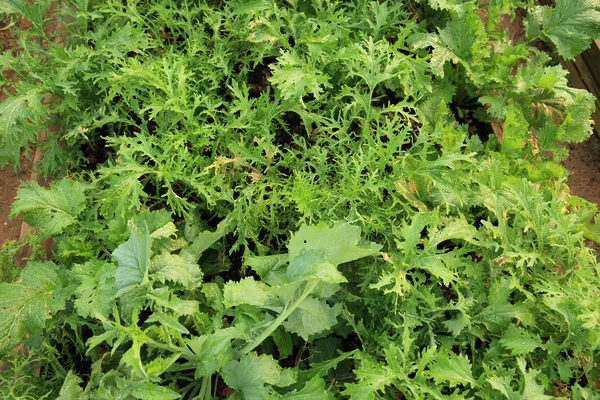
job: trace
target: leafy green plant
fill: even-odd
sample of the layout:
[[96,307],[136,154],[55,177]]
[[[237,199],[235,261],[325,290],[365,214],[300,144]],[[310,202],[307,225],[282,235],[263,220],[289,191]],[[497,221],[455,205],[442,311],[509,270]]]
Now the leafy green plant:
[[[583,142],[591,133],[592,95],[568,86],[566,73],[528,40],[549,40],[567,58],[581,52],[598,33],[598,5],[593,1],[558,2],[555,8],[519,1],[326,2],[322,1],[63,1],[49,11],[49,3],[8,0],[0,10],[32,21],[20,34],[20,49],[3,57],[3,68],[16,74],[15,92],[0,104],[0,162],[16,163],[14,150],[32,143],[40,128],[50,128],[39,169],[57,179],[47,190],[35,184],[24,185],[11,209],[55,243],[52,261],[35,256],[18,277],[0,284],[0,349],[16,371],[23,353],[11,352],[20,343],[37,355],[40,374],[50,378],[45,386],[32,374],[23,374],[33,393],[71,399],[133,398],[388,398],[596,398],[600,339],[599,267],[586,241],[599,241],[595,206],[569,194],[560,162],[567,154],[560,142]],[[525,10],[525,37],[513,42],[498,20],[519,18]],[[491,121],[503,127],[501,137],[479,129]]]

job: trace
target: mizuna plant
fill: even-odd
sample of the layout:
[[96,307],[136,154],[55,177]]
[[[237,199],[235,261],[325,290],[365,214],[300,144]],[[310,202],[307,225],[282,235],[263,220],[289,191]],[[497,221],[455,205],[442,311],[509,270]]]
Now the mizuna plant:
[[[572,59],[600,35],[599,3],[591,0],[557,0],[555,8],[526,1],[369,1],[329,2],[317,0],[197,1],[22,1],[0,1],[7,24],[21,19],[17,48],[2,53],[4,84],[14,88],[0,104],[0,162],[18,168],[19,151],[35,142],[39,130],[58,125],[40,145],[45,156],[37,167],[54,180],[48,189],[31,182],[21,189],[11,209],[40,232],[35,241],[52,236],[55,250],[50,261],[35,255],[14,280],[10,258],[16,244],[1,249],[6,282],[0,283],[0,393],[4,398],[126,399],[415,398],[597,399],[600,350],[600,272],[591,242],[599,241],[595,206],[570,194],[561,162],[567,155],[560,142],[581,142],[590,136],[591,94],[568,86],[566,72],[556,63],[556,55]],[[514,41],[503,27],[509,20],[523,27],[524,37]],[[489,121],[502,127],[501,137],[485,130]]]

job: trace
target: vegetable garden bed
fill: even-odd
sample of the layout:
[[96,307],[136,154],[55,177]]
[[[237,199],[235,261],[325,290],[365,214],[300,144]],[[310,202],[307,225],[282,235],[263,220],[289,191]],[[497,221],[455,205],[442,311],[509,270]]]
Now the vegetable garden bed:
[[[0,106],[0,163],[20,167],[19,151],[33,144],[41,128],[48,132],[48,140],[36,142],[44,156],[36,165],[41,175],[54,179],[47,189],[32,181],[19,191],[11,212],[38,229],[32,256],[17,278],[0,283],[0,395],[6,398],[131,399],[406,398],[599,398],[600,280],[596,254],[585,243],[600,241],[596,206],[569,193],[562,161],[568,153],[561,143],[582,142],[591,135],[592,94],[568,86],[567,75],[550,49],[570,60],[600,35],[600,6],[593,0],[562,0],[554,8],[516,0],[504,2],[444,1],[372,2],[364,0],[334,3],[317,0],[258,1],[80,0],[54,2],[11,0],[0,3],[7,18],[24,18],[32,24],[19,31],[19,48],[3,54],[3,69],[19,79]],[[498,21],[521,16],[525,36],[515,41]],[[52,258],[46,259],[36,244],[52,237]],[[6,256],[2,268],[15,269]],[[502,127],[496,136],[489,123]]]

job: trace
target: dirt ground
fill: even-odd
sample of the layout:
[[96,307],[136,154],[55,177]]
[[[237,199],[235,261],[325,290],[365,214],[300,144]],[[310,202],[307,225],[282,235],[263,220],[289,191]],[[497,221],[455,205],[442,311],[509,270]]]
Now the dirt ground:
[[10,205],[14,199],[21,182],[29,180],[31,175],[31,163],[23,156],[21,157],[22,169],[16,174],[10,166],[0,170],[0,246],[7,240],[15,240],[19,238],[22,220],[22,216],[9,221],[10,209]]

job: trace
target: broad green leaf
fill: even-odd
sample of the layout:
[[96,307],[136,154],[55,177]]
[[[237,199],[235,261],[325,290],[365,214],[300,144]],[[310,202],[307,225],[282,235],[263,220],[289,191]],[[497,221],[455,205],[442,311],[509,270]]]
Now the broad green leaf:
[[369,256],[377,255],[382,246],[372,242],[366,243],[364,247],[360,245],[361,231],[359,227],[343,222],[338,222],[332,227],[328,227],[325,223],[321,223],[315,226],[304,225],[293,235],[288,244],[289,256],[291,262],[304,251],[324,251],[327,261],[332,264],[337,265]]
[[342,307],[339,303],[331,307],[324,301],[310,296],[303,301],[297,309],[293,311],[283,325],[289,331],[295,333],[307,341],[311,337],[331,328],[337,324],[337,317],[340,315]]
[[509,349],[512,355],[524,355],[529,353],[539,347],[544,348],[540,338],[535,338],[525,330],[512,324],[511,324],[504,333],[500,342],[505,348]]
[[181,396],[173,390],[161,385],[143,381],[137,381],[129,379],[124,379],[119,377],[115,377],[118,387],[122,394],[126,394],[140,400],[172,400],[179,399]]
[[62,287],[58,266],[51,262],[31,262],[20,272],[20,280],[16,283],[0,283],[0,350],[7,350],[19,343],[42,333],[47,321],[52,318],[53,314],[64,308],[67,295],[61,291]]
[[151,239],[147,224],[144,222],[138,226],[131,220],[129,224],[130,233],[130,237],[127,241],[116,248],[112,253],[113,257],[117,260],[118,264],[115,274],[115,282],[120,293],[131,287],[146,281],[151,254]]
[[221,371],[221,375],[226,384],[233,389],[241,392],[246,400],[255,399],[257,400],[271,398],[272,390],[264,384],[286,387],[295,382],[293,376],[283,370],[272,356],[264,354],[259,356],[254,353],[249,353],[241,358],[239,361],[233,360],[228,362]]
[[194,300],[186,300],[172,292],[167,288],[161,288],[146,296],[153,300],[157,305],[163,307],[172,311],[179,316],[182,315],[191,315],[197,312],[199,307],[198,301]]
[[287,276],[291,282],[317,279],[330,284],[346,282],[346,278],[338,271],[335,265],[329,262],[324,251],[303,251],[292,259],[287,269]]
[[598,11],[600,4],[597,0],[556,0],[556,7],[540,6],[532,16],[535,22],[541,26],[541,32],[555,44],[559,54],[567,59],[571,59],[582,52],[589,47],[592,40],[600,37],[600,11]]
[[55,234],[62,234],[64,229],[77,222],[77,217],[85,208],[86,199],[85,194],[86,190],[90,189],[90,185],[73,180],[62,179],[52,184],[50,189],[41,188],[36,182],[31,182],[18,192],[17,198],[11,206],[11,218],[24,213],[24,218],[27,223],[39,229],[43,238]]
[[249,257],[246,261],[246,265],[255,270],[262,280],[270,284],[277,284],[271,282],[271,272],[281,271],[283,266],[287,263],[288,259],[289,258],[287,254],[279,254],[275,255],[255,257]]
[[286,394],[284,398],[294,400],[322,400],[335,399],[334,394],[326,389],[326,383],[321,377],[315,376],[306,383],[302,389],[292,391]]
[[173,329],[183,334],[190,334],[187,328],[179,322],[178,318],[171,314],[162,312],[154,311],[150,317],[146,321],[147,323],[156,322],[160,324]]
[[31,89],[19,95],[14,96],[10,96],[0,102],[0,143],[4,142],[1,137],[8,134],[18,122],[23,122],[31,118],[36,114],[41,114],[43,111],[42,100],[45,94],[40,92],[38,88]]
[[463,384],[464,385],[469,384],[473,386],[477,386],[476,382],[472,374],[472,367],[470,362],[466,355],[462,356],[447,352],[439,352],[433,364],[429,366],[428,375],[433,378],[438,385],[448,381],[449,386],[452,387]]
[[99,261],[93,261],[83,264],[76,264],[71,271],[80,282],[75,293],[77,297],[74,303],[79,315],[83,317],[100,317],[108,318],[113,306],[113,297],[116,293],[116,289],[114,277],[116,269],[116,265]]
[[225,307],[230,308],[242,304],[247,304],[260,307],[264,305],[273,296],[267,285],[260,281],[255,281],[253,277],[247,277],[238,282],[230,281],[226,283],[223,290],[224,294],[223,295]]
[[215,231],[202,231],[197,236],[190,238],[191,244],[181,251],[180,256],[191,262],[196,263],[204,251],[205,251],[233,229],[233,220],[230,213],[223,221],[221,221],[218,225]]
[[243,336],[236,328],[225,328],[209,335],[196,336],[190,339],[186,339],[186,343],[197,356],[196,365],[196,370],[195,374],[196,378],[208,376],[217,371],[233,358],[234,354],[232,347],[232,340],[237,338]]
[[202,283],[203,274],[198,264],[189,261],[180,255],[167,253],[163,253],[152,258],[149,267],[149,271],[152,278],[162,283],[169,281],[180,284],[185,287],[191,289],[199,287]]

